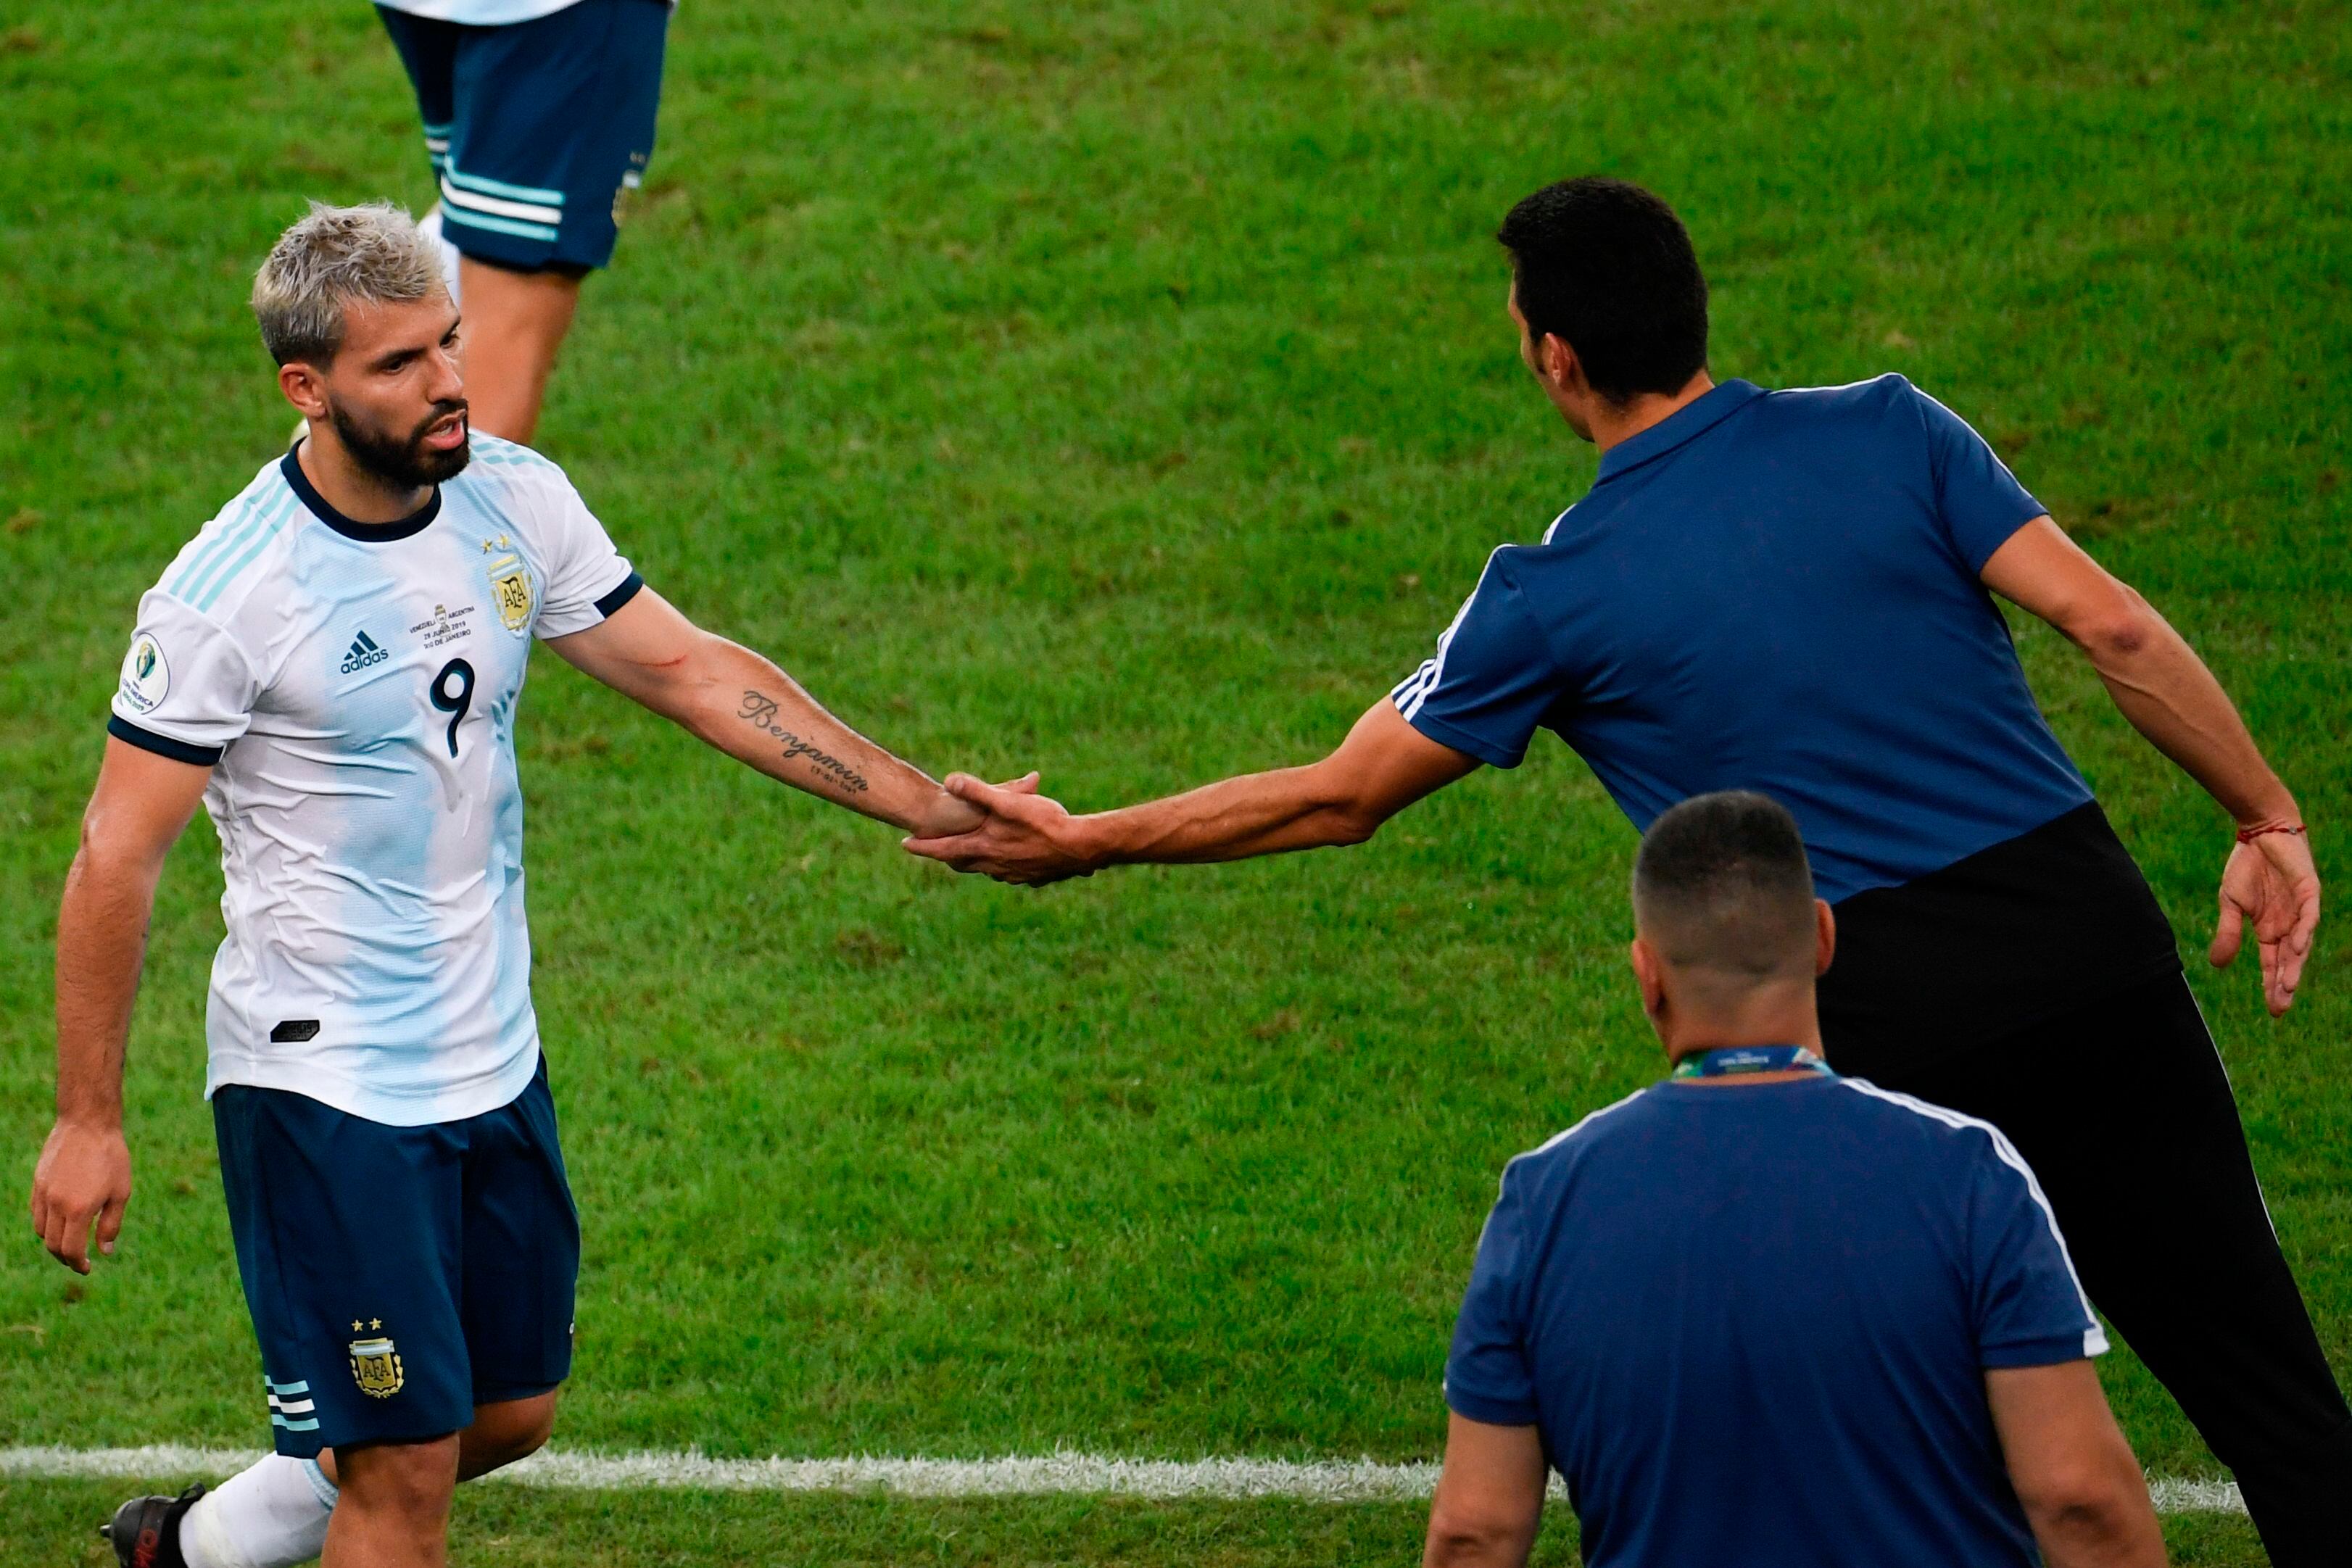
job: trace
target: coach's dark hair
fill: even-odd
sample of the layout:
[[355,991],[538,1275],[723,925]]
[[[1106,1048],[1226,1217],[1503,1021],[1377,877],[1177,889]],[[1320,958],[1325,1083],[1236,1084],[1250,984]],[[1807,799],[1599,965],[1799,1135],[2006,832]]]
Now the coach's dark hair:
[[1633,873],[1633,899],[1643,935],[1669,964],[1765,979],[1801,967],[1810,974],[1815,950],[1814,894],[1808,860],[1796,821],[1786,809],[1764,794],[1726,790],[1692,798],[1659,815],[1643,839]]
[[1598,175],[1559,182],[1529,194],[1511,209],[1496,236],[1512,256],[1518,304],[1535,342],[1555,334],[1572,347],[1594,391],[1619,405],[1643,392],[1677,392],[1706,363],[1708,290],[1685,228],[1665,202],[1638,185]]

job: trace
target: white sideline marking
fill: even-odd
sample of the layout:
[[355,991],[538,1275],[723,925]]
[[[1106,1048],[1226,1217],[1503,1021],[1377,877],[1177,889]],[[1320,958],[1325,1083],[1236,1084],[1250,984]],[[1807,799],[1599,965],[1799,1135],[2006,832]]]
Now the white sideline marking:
[[[1439,1466],[1431,1462],[1292,1461],[1215,1458],[1194,1461],[1133,1459],[1072,1452],[975,1460],[883,1458],[724,1459],[692,1451],[605,1454],[548,1449],[490,1478],[514,1484],[564,1490],[695,1490],[792,1492],[885,1491],[912,1497],[973,1498],[1074,1493],[1159,1499],[1294,1499],[1321,1502],[1426,1500],[1434,1487]],[[0,1449],[0,1478],[137,1479],[231,1475],[262,1457],[259,1450],[162,1446],[92,1449],[33,1446]],[[2216,1479],[2150,1477],[2150,1492],[2158,1512],[2244,1512],[2237,1485]]]

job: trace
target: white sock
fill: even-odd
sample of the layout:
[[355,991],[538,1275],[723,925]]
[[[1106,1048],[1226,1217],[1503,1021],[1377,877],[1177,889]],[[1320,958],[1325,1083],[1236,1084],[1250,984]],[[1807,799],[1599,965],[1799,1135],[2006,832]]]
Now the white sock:
[[437,202],[417,223],[418,229],[436,245],[440,254],[443,276],[453,304],[460,304],[460,282],[459,250],[446,237],[441,206]]
[[181,1552],[189,1568],[288,1568],[320,1557],[338,1492],[314,1460],[271,1455],[204,1495],[183,1517],[179,1529]]

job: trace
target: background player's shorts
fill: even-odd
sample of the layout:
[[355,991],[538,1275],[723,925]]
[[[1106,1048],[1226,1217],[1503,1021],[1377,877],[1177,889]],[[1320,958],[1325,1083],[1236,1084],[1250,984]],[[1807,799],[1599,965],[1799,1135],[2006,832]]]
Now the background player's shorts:
[[568,1376],[579,1237],[543,1062],[530,1084],[509,1105],[463,1121],[404,1128],[364,1120],[294,1092],[241,1085],[221,1086],[212,1101],[238,1267],[259,1344],[277,1452],[300,1458],[343,1444],[432,1438],[469,1426],[475,1406],[542,1394]]
[[528,21],[488,27],[423,18],[380,5],[378,10],[414,85],[440,192],[446,238],[468,256],[520,270],[583,270],[605,266],[614,246],[620,199],[639,183],[653,150],[669,4],[665,0],[578,0],[575,5]]

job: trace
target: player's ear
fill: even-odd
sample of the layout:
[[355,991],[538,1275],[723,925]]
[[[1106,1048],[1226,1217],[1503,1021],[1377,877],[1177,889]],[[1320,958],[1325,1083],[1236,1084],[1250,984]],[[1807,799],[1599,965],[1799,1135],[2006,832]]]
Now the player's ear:
[[1833,911],[1827,902],[1817,898],[1814,902],[1816,917],[1816,977],[1826,973],[1833,962],[1836,946],[1836,925]]
[[280,364],[277,377],[283,394],[307,419],[318,419],[325,416],[326,405],[323,377],[309,362],[297,361]]

